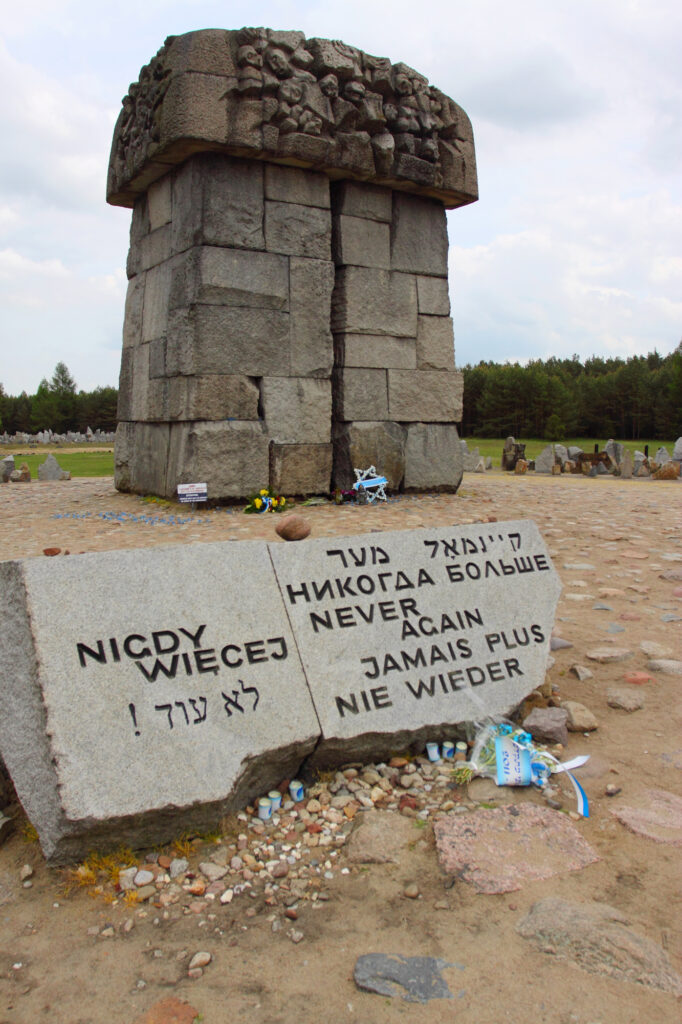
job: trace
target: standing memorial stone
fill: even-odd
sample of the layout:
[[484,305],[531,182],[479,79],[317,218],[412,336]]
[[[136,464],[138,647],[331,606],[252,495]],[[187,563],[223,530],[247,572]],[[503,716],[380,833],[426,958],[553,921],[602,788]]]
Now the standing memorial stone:
[[107,191],[108,203],[133,209],[115,452],[115,483],[118,490],[173,496],[179,483],[205,479],[212,499],[243,497],[265,485],[290,495],[349,488],[353,466],[375,464],[393,488],[457,490],[463,473],[456,425],[462,417],[463,377],[455,368],[453,325],[449,313],[446,211],[476,201],[478,193],[472,126],[461,107],[408,65],[300,32],[247,27],[234,31],[210,29],[169,37],[124,97],[112,144]]
[[337,763],[349,758],[380,757],[413,741],[440,735],[447,725],[510,711],[525,695],[544,681],[549,641],[560,584],[536,526],[528,521],[454,527],[449,530],[418,530],[309,541],[303,546],[271,546],[271,555],[322,729],[322,740],[313,757],[316,763]]
[[82,855],[97,845],[144,844],[175,838],[184,827],[205,828],[293,772],[317,741],[319,729],[265,544],[221,544],[90,554],[68,559],[47,559],[0,563],[0,662],[0,750],[25,811],[37,829],[45,855],[55,863]]

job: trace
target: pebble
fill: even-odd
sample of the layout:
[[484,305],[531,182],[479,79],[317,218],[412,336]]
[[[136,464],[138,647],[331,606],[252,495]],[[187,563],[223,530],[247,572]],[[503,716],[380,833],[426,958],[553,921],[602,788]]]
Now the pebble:
[[420,896],[420,891],[418,885],[413,882],[409,883],[404,887],[403,894],[406,898],[412,899],[416,899]]
[[612,783],[608,783],[605,788],[605,795],[608,797],[614,797],[622,791],[620,787]]
[[21,868],[19,874],[20,880],[24,882],[32,878],[34,874],[34,868],[29,864],[24,864]]
[[581,681],[585,681],[589,679],[593,678],[593,672],[588,668],[578,664],[573,664],[569,671]]
[[294,944],[300,943],[304,938],[304,932],[294,929],[289,930],[289,936],[291,940]]
[[134,884],[139,888],[147,886],[154,882],[155,877],[153,873],[144,869],[142,869],[137,871],[134,877]]
[[204,968],[212,961],[212,953],[205,951],[196,952],[189,963],[189,970],[196,968]]

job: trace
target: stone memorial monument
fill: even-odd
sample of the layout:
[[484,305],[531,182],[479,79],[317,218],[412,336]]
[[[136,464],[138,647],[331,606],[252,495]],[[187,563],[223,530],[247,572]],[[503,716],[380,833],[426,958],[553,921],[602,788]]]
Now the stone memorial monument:
[[48,859],[56,863],[82,856],[91,849],[169,841],[184,828],[207,828],[309,764],[327,767],[362,758],[379,759],[409,746],[420,751],[427,740],[453,739],[456,724],[510,711],[543,682],[560,583],[535,524],[523,521],[319,539],[298,544],[252,542],[201,544],[0,563],[0,579],[0,753]]
[[179,483],[207,481],[209,500],[240,498],[266,485],[293,495],[349,487],[354,466],[375,465],[392,487],[457,489],[463,472],[456,424],[461,418],[462,378],[454,366],[454,345],[448,293],[446,210],[477,200],[477,184],[472,129],[464,110],[409,66],[367,54],[342,42],[306,37],[300,32],[247,27],[238,31],[206,30],[168,38],[124,99],[113,137],[107,193],[109,203],[133,208],[120,384],[115,476],[118,489],[173,496]]

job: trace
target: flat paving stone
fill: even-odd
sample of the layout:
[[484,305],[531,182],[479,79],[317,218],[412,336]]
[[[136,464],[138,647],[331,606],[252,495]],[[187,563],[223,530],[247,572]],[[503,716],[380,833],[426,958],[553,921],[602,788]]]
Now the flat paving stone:
[[620,822],[632,832],[660,843],[664,843],[676,846],[682,846],[682,797],[662,790],[652,789],[644,791],[638,799],[644,806],[618,806],[610,811]]
[[380,953],[371,953],[359,957],[354,967],[354,979],[357,986],[363,990],[390,997],[401,995],[405,1001],[425,1003],[433,999],[453,998],[451,991],[440,973],[446,967],[459,966],[437,958],[427,957],[408,957],[400,955],[388,955]]
[[526,883],[581,869],[600,859],[565,815],[551,809],[528,804],[522,804],[490,809],[482,809],[470,814],[463,814],[437,821],[434,826],[438,856],[443,870],[473,885],[478,893],[497,894],[519,890]]

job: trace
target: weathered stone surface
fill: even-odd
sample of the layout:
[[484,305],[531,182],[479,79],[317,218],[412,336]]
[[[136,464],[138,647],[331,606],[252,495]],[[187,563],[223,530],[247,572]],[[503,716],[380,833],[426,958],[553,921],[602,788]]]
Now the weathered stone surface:
[[671,675],[682,676],[682,660],[678,660],[661,658],[656,658],[649,661],[647,666],[649,670],[661,673],[667,675]]
[[331,439],[331,413],[332,399],[330,381],[311,378],[265,377],[261,383],[261,397],[263,414],[268,435],[275,443],[300,444],[320,444],[329,443]]
[[420,370],[454,370],[454,334],[452,321],[449,316],[431,316],[419,315],[418,320],[417,347],[417,365]]
[[620,466],[621,478],[626,479],[631,479],[633,475],[633,459],[629,449],[625,449],[623,455]]
[[450,304],[447,278],[418,276],[417,280],[418,308],[420,314],[444,316],[450,316]]
[[367,219],[390,224],[392,218],[393,196],[392,190],[359,182],[347,181],[343,181],[332,184],[333,209],[334,213]]
[[270,479],[273,489],[286,495],[329,494],[332,466],[332,444],[281,444],[273,442],[270,446]]
[[339,334],[334,339],[337,365],[348,367],[359,367],[417,369],[417,354],[416,339],[357,334]]
[[128,283],[125,306],[123,337],[123,348],[140,344],[142,333],[143,311],[146,273],[141,273],[132,277]]
[[640,692],[629,687],[612,687],[607,690],[607,703],[609,707],[616,709],[621,709],[630,713],[640,709],[644,706],[644,698]]
[[332,331],[340,333],[382,335],[415,338],[417,333],[417,305],[416,282],[413,275],[366,268],[344,267],[337,271],[332,307]]
[[561,814],[549,808],[522,804],[491,808],[479,808],[474,813],[443,817],[433,824],[440,865],[446,871],[472,884],[478,893],[497,894],[519,890],[525,882],[543,879],[583,868],[599,859],[574,826]]
[[624,445],[610,438],[605,444],[604,449],[611,459],[612,463],[617,467],[621,465],[625,449]]
[[171,175],[169,174],[150,185],[147,193],[149,224],[152,231],[172,221],[172,204]]
[[540,473],[551,473],[555,463],[554,450],[554,446],[550,444],[545,447],[535,460],[535,472]]
[[[45,855],[53,862],[83,855],[96,845],[149,844],[170,839],[183,827],[203,827],[281,780],[313,746],[319,729],[264,544],[222,544],[179,547],[82,555],[78,558],[2,563],[0,570],[3,631],[0,641],[2,663],[13,666],[0,680],[0,750],[25,810],[38,831]],[[243,586],[245,577],[259,580],[258,587]],[[187,602],[187,585],[192,583],[191,611]]]
[[547,707],[549,708],[534,708],[528,716],[523,720],[523,728],[533,736],[533,738],[541,742],[558,743],[565,745],[568,741],[568,731],[567,727],[568,713],[564,708]]
[[208,374],[204,376],[192,377],[175,377],[168,381],[168,398],[165,418],[172,421],[223,420],[258,420],[259,389],[250,377],[243,375]]
[[290,373],[295,376],[330,377],[333,363],[333,344],[330,324],[332,292],[334,285],[334,265],[330,262],[291,257],[289,261],[290,293]]
[[658,468],[653,475],[655,480],[677,480],[680,475],[680,465],[670,459]]
[[398,424],[390,421],[368,422],[356,422],[335,425],[334,434],[335,456],[334,467],[334,487],[348,489],[355,481],[354,468],[364,469],[374,465],[378,472],[387,478],[389,490],[397,490],[402,483],[405,471],[405,452],[406,430]]
[[598,729],[598,723],[596,718],[592,712],[580,702],[570,700],[562,701],[562,709],[568,712],[567,727],[569,731],[576,732],[588,732]]
[[657,450],[654,456],[654,460],[659,467],[665,464],[670,460],[670,456],[665,446],[660,446]]
[[191,249],[181,258],[175,261],[169,303],[171,309],[198,303],[283,310],[289,310],[289,267],[287,257],[268,253],[213,246],[199,246]]
[[334,401],[336,418],[345,421],[370,421],[388,419],[388,399],[386,371],[382,369],[343,367],[334,372]]
[[329,212],[324,209],[297,204],[265,201],[265,247],[269,252],[327,260],[331,258],[331,218]]
[[[117,476],[125,487],[134,476],[137,488],[152,492],[164,474],[161,458],[176,460],[165,467],[166,488],[175,487],[178,453],[190,443],[187,429],[152,432],[164,449],[134,468],[143,435],[134,424],[248,422],[264,416],[268,443],[297,448],[270,459],[270,470],[297,462],[293,480],[319,483],[327,457],[318,456],[313,474],[301,474],[302,445],[328,445],[332,423],[382,420],[415,424],[423,445],[427,423],[453,424],[461,415],[461,377],[455,376],[447,281],[447,233],[444,207],[473,201],[476,189],[472,131],[465,112],[410,68],[374,58],[334,41],[306,40],[302,33],[249,28],[238,31],[210,30],[169,38],[125,99],[115,132],[110,164],[109,200],[133,207],[128,273],[130,277],[119,393],[120,443]],[[283,399],[287,385],[261,383],[271,378],[330,380],[333,373],[336,398],[324,429],[314,401],[312,417]],[[338,430],[338,479],[346,474],[343,430]],[[392,476],[405,476],[402,450]],[[223,477],[241,475],[236,465],[224,469]],[[194,432],[192,464],[200,457]],[[254,409],[254,387],[263,401]],[[433,486],[451,486],[449,476]],[[214,428],[204,435],[214,444]]]
[[5,483],[9,482],[10,476],[15,469],[14,455],[10,455],[5,457],[4,457],[0,463],[0,482]]
[[356,864],[379,863],[400,863],[401,858],[407,851],[408,845],[413,837],[414,826],[411,821],[394,811],[373,811],[364,815],[360,824],[352,833],[344,849],[349,862]]
[[50,453],[46,458],[45,462],[38,466],[38,480],[53,481],[70,480],[71,476],[70,472],[63,470],[60,466],[54,454]]
[[151,493],[166,495],[166,484],[170,431],[170,425],[166,423],[141,423],[120,421],[117,426],[115,448],[114,482],[118,490],[144,494]]
[[323,174],[298,168],[266,164],[264,172],[265,176],[265,199],[293,203],[305,206],[310,206],[330,209],[330,186],[329,179]]
[[461,373],[441,370],[419,370],[414,372],[390,368],[387,372],[388,380],[388,409],[390,418],[404,422],[427,421],[432,422],[461,421],[462,405],[463,379]]
[[611,812],[625,826],[633,832],[654,841],[668,844],[678,847],[682,846],[682,796],[658,789],[647,789],[635,796],[635,804],[631,806],[619,805]]
[[396,270],[419,274],[447,277],[447,261],[448,243],[445,211],[440,203],[396,191],[394,195],[394,207],[391,244],[392,268]]
[[629,921],[621,911],[602,903],[592,904],[576,904],[557,897],[548,897],[534,904],[517,926],[517,932],[537,945],[540,950],[563,960],[570,960],[589,973],[606,975],[619,980],[632,982],[678,995],[682,994],[682,984],[665,951],[649,939],[628,928]]
[[456,425],[448,423],[411,423],[407,428],[407,439],[405,447],[405,468],[404,485],[405,489],[424,490],[449,490],[456,491],[461,482],[463,470],[462,455]]
[[[277,310],[209,305],[195,305],[188,309],[174,310],[169,320],[167,343],[167,374],[172,375],[179,373],[200,375],[208,373],[260,375],[290,375],[289,342],[290,322],[288,313]],[[248,337],[249,345],[243,344]]]
[[269,459],[269,443],[262,422],[229,421],[177,423],[170,425],[166,483],[164,494],[169,497],[175,496],[178,483],[206,481],[209,498],[216,499],[240,497],[245,493],[256,493],[268,479]]
[[353,977],[358,988],[387,997],[401,995],[405,1001],[425,1003],[433,999],[452,998],[452,994],[440,972],[445,968],[454,966],[446,961],[431,957],[392,955],[377,953],[361,955],[356,962]]
[[196,245],[212,245],[261,250],[265,248],[263,229],[264,208],[263,185],[263,164],[259,161],[241,160],[214,153],[201,153],[187,161],[175,172],[173,180],[172,244],[174,252],[179,252]]
[[332,254],[336,264],[391,269],[390,234],[390,225],[370,219],[344,215],[334,216]]
[[[546,648],[560,587],[542,540],[533,522],[495,523],[494,545],[488,553],[446,558],[444,543],[456,543],[458,553],[467,537],[467,552],[479,549],[480,528],[474,525],[441,530],[418,530],[337,538],[331,551],[329,540],[308,540],[305,545],[274,545],[271,554],[311,689],[324,737],[314,756],[320,763],[346,760],[350,748],[359,759],[366,750],[375,759],[400,748],[409,733],[410,742],[436,734],[445,725],[507,711],[545,680]],[[442,638],[431,637],[425,645],[414,609],[434,623],[442,623],[444,613],[456,627],[451,650]],[[511,661],[500,632],[518,627],[520,620],[537,628],[536,641],[514,652]],[[384,675],[386,656],[395,659],[401,671]],[[518,573],[513,560],[522,555],[533,571]],[[434,641],[444,660],[433,668]],[[487,580],[482,578],[486,559],[491,561]],[[504,576],[501,560],[515,571]],[[412,597],[414,604],[400,606],[403,597]],[[370,711],[366,709],[361,692],[365,692]]]
[[398,180],[403,188],[436,196],[441,203],[457,206],[475,200],[477,193],[472,127],[460,107],[405,64],[390,65],[353,48],[353,58],[343,43],[305,38],[299,32],[294,53],[280,32],[267,29],[237,31],[207,30],[169,38],[125,97],[114,135],[107,189],[109,202],[132,206],[138,193],[193,151],[219,149],[242,156],[252,153],[277,162],[282,160],[327,169],[333,177],[373,179],[387,184]]
[[672,459],[678,462],[682,462],[682,436],[676,440],[673,450]]

